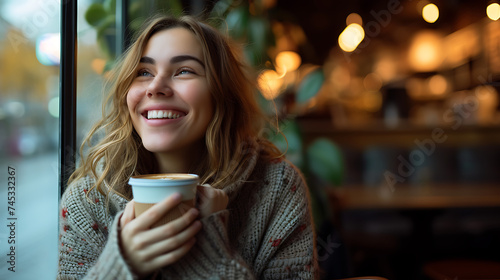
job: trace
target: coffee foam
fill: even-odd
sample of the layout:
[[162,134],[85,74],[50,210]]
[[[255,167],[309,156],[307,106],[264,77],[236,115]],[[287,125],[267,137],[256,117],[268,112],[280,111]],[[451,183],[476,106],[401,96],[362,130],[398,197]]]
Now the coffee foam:
[[198,179],[198,175],[192,174],[172,173],[170,174],[150,174],[134,176],[131,178],[142,179],[165,180],[187,180]]

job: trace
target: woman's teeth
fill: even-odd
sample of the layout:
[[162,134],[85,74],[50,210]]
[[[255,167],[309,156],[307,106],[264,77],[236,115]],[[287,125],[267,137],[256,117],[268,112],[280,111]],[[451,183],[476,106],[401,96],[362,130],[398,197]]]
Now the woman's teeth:
[[162,118],[171,119],[175,119],[180,117],[181,115],[177,113],[173,113],[172,111],[164,110],[152,110],[147,112],[147,118],[150,119],[164,119]]

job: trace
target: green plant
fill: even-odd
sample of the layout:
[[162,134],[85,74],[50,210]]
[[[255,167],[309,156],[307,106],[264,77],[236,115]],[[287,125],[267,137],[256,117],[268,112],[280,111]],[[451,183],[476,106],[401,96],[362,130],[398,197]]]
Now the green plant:
[[217,20],[213,20],[213,25],[223,32],[227,32],[230,37],[237,41],[245,43],[244,51],[247,59],[254,67],[261,68],[270,58],[267,51],[270,47],[274,45],[274,37],[271,31],[271,26],[266,14],[266,10],[262,5],[262,1],[220,0],[215,4],[210,13],[210,19],[224,19],[223,21]]
[[[117,43],[117,21],[116,0],[98,0],[90,5],[87,9],[84,16],[87,23],[93,27],[97,33],[97,41],[100,48],[106,56],[106,57],[111,64],[116,58],[117,54],[116,41]],[[183,13],[183,8],[180,0],[154,1],[128,0],[128,16],[130,20],[127,24],[130,33],[136,32],[147,17],[153,13],[163,12],[178,16]]]

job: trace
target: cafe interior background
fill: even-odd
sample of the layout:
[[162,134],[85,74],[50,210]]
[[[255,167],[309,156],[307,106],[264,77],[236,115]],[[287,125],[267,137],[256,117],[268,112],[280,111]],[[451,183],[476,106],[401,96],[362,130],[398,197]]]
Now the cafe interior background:
[[[77,24],[78,45],[77,64],[77,145],[100,113],[102,86],[108,71],[129,37],[119,35],[132,33],[148,15],[157,11],[201,15],[242,44],[249,63],[254,67],[259,88],[257,96],[263,108],[286,137],[288,142],[270,126],[265,132],[303,172],[309,184],[317,233],[317,248],[323,279],[368,275],[376,275],[394,279],[433,279],[433,264],[450,260],[452,269],[483,263],[498,267],[500,243],[500,115],[499,108],[500,68],[500,6],[494,1],[450,0],[368,1],[293,0],[139,1],[79,0]],[[5,269],[8,231],[0,231],[2,268],[0,279],[29,279],[39,274],[51,280],[57,271],[59,174],[59,154],[76,152],[59,148],[59,130],[60,0],[20,1],[7,0],[0,3],[0,177],[2,198],[6,198],[8,170],[16,169],[16,274]],[[0,216],[7,223],[7,199],[2,199]],[[124,18],[120,8],[129,10]],[[467,266],[457,261],[469,261]],[[487,267],[479,270],[494,271]]]

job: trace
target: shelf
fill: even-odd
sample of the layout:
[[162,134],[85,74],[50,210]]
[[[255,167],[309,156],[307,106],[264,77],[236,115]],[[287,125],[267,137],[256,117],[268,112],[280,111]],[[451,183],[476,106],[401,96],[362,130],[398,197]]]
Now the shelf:
[[500,207],[500,186],[493,184],[462,184],[458,185],[448,184],[440,185],[416,186],[404,185],[372,187],[358,186],[350,186],[335,188],[329,188],[327,192],[331,203],[345,210],[380,209],[419,209],[442,208],[479,207]]
[[342,147],[346,147],[360,149],[370,146],[391,146],[403,148],[410,148],[415,146],[415,141],[420,140],[429,139],[434,141],[438,144],[445,147],[482,146],[491,145],[500,146],[500,126],[487,126],[463,125],[458,127],[444,126],[427,127],[421,126],[417,126],[406,123],[393,128],[389,128],[380,123],[373,123],[369,125],[355,125],[341,128],[335,127],[329,119],[299,119],[298,122],[304,136],[306,144],[320,137],[325,137],[329,138]]

